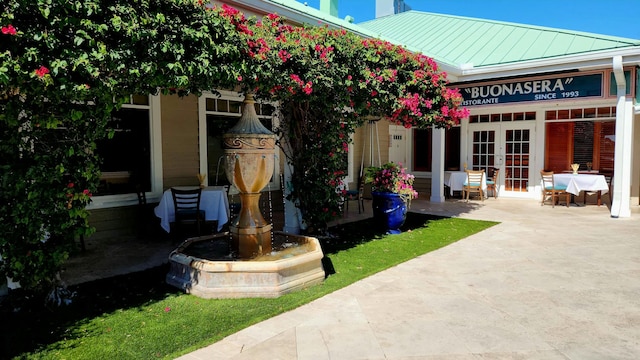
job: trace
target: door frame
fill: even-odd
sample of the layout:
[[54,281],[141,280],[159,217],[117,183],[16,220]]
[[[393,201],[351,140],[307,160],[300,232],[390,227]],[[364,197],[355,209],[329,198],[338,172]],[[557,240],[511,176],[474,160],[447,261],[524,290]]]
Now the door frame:
[[[497,185],[499,196],[519,198],[539,198],[535,181],[538,178],[534,172],[538,167],[536,163],[536,120],[528,120],[526,121],[501,122],[485,123],[478,123],[468,124],[467,132],[467,147],[465,161],[468,164],[469,168],[473,168],[473,135],[474,131],[495,131],[495,143],[493,167],[500,168],[500,174]],[[529,151],[528,178],[527,191],[507,191],[505,185],[505,174],[506,167],[505,163],[506,137],[506,130],[527,129],[530,131],[529,142]]]

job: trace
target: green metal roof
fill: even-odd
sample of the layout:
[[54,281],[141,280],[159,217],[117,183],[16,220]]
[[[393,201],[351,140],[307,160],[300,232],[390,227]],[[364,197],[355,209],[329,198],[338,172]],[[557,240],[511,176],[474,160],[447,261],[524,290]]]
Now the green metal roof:
[[410,11],[356,24],[357,25],[393,42],[403,44],[412,50],[421,52],[437,61],[460,67],[466,64],[472,64],[475,68],[485,66],[499,65],[571,55],[585,54],[593,52],[640,46],[640,40],[529,25],[415,11]]

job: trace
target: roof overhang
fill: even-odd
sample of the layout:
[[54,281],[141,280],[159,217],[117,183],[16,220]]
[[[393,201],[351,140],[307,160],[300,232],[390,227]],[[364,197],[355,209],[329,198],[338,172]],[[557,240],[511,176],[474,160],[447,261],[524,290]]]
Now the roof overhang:
[[528,61],[509,64],[504,64],[493,66],[486,66],[475,68],[471,65],[462,65],[458,66],[450,74],[451,81],[462,82],[466,82],[517,76],[530,75],[553,72],[557,72],[581,70],[582,71],[608,68],[612,68],[612,58],[615,56],[622,56],[623,66],[636,66],[640,65],[640,47],[631,47],[627,48],[595,52],[585,54],[573,55]]
[[374,34],[354,24],[322,12],[314,8],[293,0],[221,0],[228,5],[249,10],[256,13],[263,14],[276,13],[281,16],[285,17],[288,21],[297,25],[307,24],[316,26],[320,24],[325,24],[332,28],[341,28],[365,37],[375,37]]
[[[623,56],[623,66],[640,65],[640,46],[626,48],[558,57],[491,66],[474,67],[470,64],[452,64],[442,61],[435,57],[439,70],[447,73],[447,79],[453,83],[459,83],[509,77],[532,75],[543,73],[610,68],[613,56]],[[344,29],[366,38],[376,38],[400,45],[413,52],[421,52],[421,51],[380,35],[349,22],[322,12],[314,8],[293,0],[221,0],[229,5],[247,10],[259,14],[277,13],[296,25],[306,24],[316,26],[320,24],[325,24],[331,28]]]
[[[365,38],[375,38],[388,41],[394,44],[403,46],[408,50],[414,52],[421,52],[418,50],[407,46],[401,43],[385,37],[342,19],[332,16],[314,8],[293,0],[222,0],[228,5],[249,10],[255,13],[263,14],[276,13],[281,16],[285,17],[288,21],[297,25],[307,24],[316,26],[320,24],[325,24],[331,28],[344,29]],[[458,73],[460,69],[453,65],[436,60],[440,71],[453,75]],[[450,81],[456,81],[456,76],[448,77]]]

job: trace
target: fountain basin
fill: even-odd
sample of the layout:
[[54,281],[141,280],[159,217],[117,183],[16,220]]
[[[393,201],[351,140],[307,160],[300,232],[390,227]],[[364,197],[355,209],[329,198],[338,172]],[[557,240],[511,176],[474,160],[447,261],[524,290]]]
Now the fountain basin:
[[321,260],[324,256],[318,240],[311,237],[274,232],[273,249],[279,249],[271,254],[263,255],[257,258],[246,260],[211,254],[212,250],[207,250],[204,242],[225,241],[230,237],[228,233],[189,239],[184,242],[169,255],[170,269],[166,279],[167,283],[182,289],[186,292],[202,298],[241,298],[256,297],[273,298],[297,290],[321,283],[325,277]]

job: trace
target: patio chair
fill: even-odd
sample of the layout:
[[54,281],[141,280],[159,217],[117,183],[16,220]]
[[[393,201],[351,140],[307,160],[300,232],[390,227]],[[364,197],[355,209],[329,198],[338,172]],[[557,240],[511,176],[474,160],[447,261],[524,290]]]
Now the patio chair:
[[463,189],[462,194],[464,199],[466,195],[466,201],[469,202],[470,193],[474,192],[479,194],[481,200],[484,201],[484,192],[482,188],[482,182],[484,175],[484,170],[466,170],[467,175],[467,179],[463,185]]
[[491,190],[495,199],[497,199],[498,191],[497,192],[498,187],[497,186],[499,174],[499,168],[494,168],[493,171],[493,175],[491,179],[486,181],[487,187],[487,195]]
[[542,178],[542,197],[541,206],[545,204],[546,199],[550,197],[552,206],[554,207],[557,199],[558,203],[562,196],[565,198],[566,206],[569,207],[570,200],[571,194],[566,191],[566,186],[560,185],[555,184],[553,171],[546,171],[542,170],[540,173]]
[[347,213],[349,209],[349,201],[357,201],[358,207],[358,213],[361,214],[364,210],[364,201],[363,197],[364,189],[364,181],[362,177],[358,179],[357,185],[357,189],[347,189],[344,199],[346,209],[345,213]]
[[201,235],[201,223],[205,223],[205,211],[200,209],[201,194],[202,190],[201,188],[187,189],[181,189],[171,188],[171,191],[174,203],[175,215],[175,226],[180,228],[185,224],[196,224],[198,237]]
[[152,225],[154,220],[157,219],[153,214],[152,210],[149,207],[147,202],[146,193],[141,185],[137,183],[136,188],[136,192],[138,200],[138,204],[136,213],[137,231],[137,238],[142,239],[147,238],[150,234],[150,228]]

